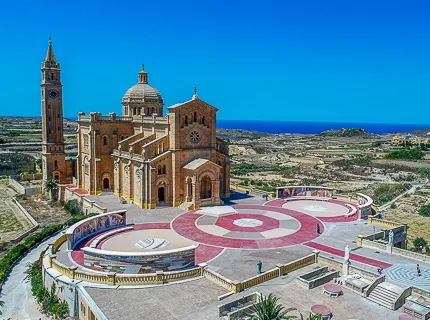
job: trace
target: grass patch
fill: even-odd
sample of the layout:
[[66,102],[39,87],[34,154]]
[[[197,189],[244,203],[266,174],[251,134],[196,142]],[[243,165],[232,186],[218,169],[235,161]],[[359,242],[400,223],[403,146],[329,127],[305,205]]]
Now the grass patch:
[[408,184],[380,184],[380,185],[376,187],[373,191],[374,195],[372,197],[376,205],[381,205],[388,202],[392,200],[408,189],[411,186]]

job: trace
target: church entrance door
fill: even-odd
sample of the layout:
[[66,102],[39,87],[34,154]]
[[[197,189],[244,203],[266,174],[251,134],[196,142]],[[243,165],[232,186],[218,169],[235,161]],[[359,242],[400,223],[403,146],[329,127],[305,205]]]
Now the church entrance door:
[[108,178],[104,178],[103,181],[103,188],[105,189],[109,189],[110,187],[109,179]]
[[164,202],[165,200],[165,188],[163,187],[159,187],[158,190],[158,198],[159,202]]

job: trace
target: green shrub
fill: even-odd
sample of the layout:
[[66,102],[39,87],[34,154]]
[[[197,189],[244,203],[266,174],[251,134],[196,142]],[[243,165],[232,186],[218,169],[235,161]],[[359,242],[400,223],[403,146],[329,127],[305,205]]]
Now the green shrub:
[[408,184],[381,184],[375,188],[373,192],[374,192],[373,199],[376,205],[381,205],[390,201],[408,189],[411,186]]
[[418,249],[419,248],[423,248],[427,247],[428,244],[426,240],[422,237],[418,237],[414,239],[413,242],[414,247]]
[[40,231],[26,238],[24,242],[15,246],[15,247],[8,251],[6,255],[0,261],[0,283],[3,282],[7,274],[13,265],[21,256],[27,252],[33,247],[43,241],[44,239],[53,235],[64,228],[70,226],[79,221],[95,214],[91,214],[86,216],[82,215],[78,215],[68,220],[62,224],[58,224],[47,227],[45,227]]
[[428,204],[424,205],[424,206],[420,208],[418,213],[422,216],[426,217],[430,217],[430,204]]
[[29,275],[30,279],[32,294],[35,298],[37,302],[41,305],[43,313],[48,315],[56,319],[65,319],[69,314],[69,309],[68,305],[65,301],[61,301],[55,294],[56,288],[55,282],[53,283],[50,292],[45,288],[43,283],[42,268],[42,262],[44,251],[40,256],[38,260],[34,262],[29,264],[26,273]]
[[384,157],[388,159],[395,159],[414,160],[418,160],[422,159],[425,155],[422,151],[417,148],[408,149],[406,148],[401,149],[403,150],[399,150],[393,151],[385,155]]
[[419,174],[423,176],[424,177],[430,178],[430,168],[419,168],[418,170]]

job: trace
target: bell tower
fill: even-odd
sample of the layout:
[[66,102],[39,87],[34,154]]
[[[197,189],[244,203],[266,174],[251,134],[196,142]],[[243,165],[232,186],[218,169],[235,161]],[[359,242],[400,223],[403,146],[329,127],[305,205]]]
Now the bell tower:
[[41,101],[42,107],[42,162],[43,180],[45,181],[50,177],[55,178],[59,183],[63,183],[66,179],[66,164],[63,133],[62,87],[60,76],[60,65],[56,60],[52,45],[51,38],[49,38],[48,49],[45,59],[42,63]]

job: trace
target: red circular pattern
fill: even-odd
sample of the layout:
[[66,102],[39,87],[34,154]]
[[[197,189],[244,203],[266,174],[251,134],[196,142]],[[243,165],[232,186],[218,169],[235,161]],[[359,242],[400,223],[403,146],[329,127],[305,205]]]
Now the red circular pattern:
[[299,221],[301,225],[300,229],[294,233],[277,238],[261,239],[237,239],[224,237],[211,234],[204,232],[196,226],[196,222],[202,215],[195,211],[188,212],[181,215],[172,221],[172,228],[179,234],[188,239],[201,243],[214,246],[229,248],[258,249],[264,249],[290,246],[306,242],[314,239],[318,237],[317,228],[317,224],[319,224],[321,234],[324,230],[324,225],[317,219],[311,216],[295,211],[278,207],[255,205],[241,205],[233,205],[233,209],[247,210],[251,209],[269,211],[285,214]]
[[[223,228],[231,231],[248,232],[262,232],[274,229],[281,227],[280,226],[279,220],[274,219],[260,214],[243,214],[240,213],[219,217],[215,224]],[[255,219],[260,221],[263,223],[261,226],[253,227],[241,227],[234,224],[234,221],[241,219]]]

